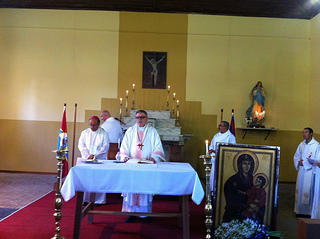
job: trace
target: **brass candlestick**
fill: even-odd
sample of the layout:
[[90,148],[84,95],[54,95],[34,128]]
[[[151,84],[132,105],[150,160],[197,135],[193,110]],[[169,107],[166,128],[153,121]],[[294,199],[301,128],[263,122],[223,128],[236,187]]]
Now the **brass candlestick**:
[[66,239],[60,235],[60,221],[62,216],[61,211],[62,206],[63,202],[61,194],[61,176],[63,165],[62,161],[65,159],[65,155],[68,150],[63,149],[62,145],[60,148],[60,150],[55,150],[52,152],[56,153],[56,158],[59,162],[57,163],[58,167],[57,184],[56,196],[55,203],[55,213],[54,213],[56,229],[55,228],[56,233],[54,237],[51,239]]
[[180,127],[179,120],[179,100],[177,100],[177,105],[176,103],[177,110],[177,114],[176,119],[175,126]]
[[166,107],[166,111],[169,111],[169,96],[170,90],[170,86],[168,86],[167,95],[167,100]]
[[127,89],[126,94],[126,106],[125,113],[125,117],[128,117],[128,95],[129,91]]
[[174,111],[175,103],[175,99],[176,93],[173,93],[173,104],[172,108],[171,117],[169,118],[175,118],[175,109]]
[[212,237],[212,224],[213,226],[212,215],[213,211],[212,208],[212,204],[210,188],[210,184],[211,168],[212,164],[211,159],[213,157],[211,157],[208,152],[206,155],[202,155],[198,158],[203,158],[204,160],[205,169],[206,175],[206,202],[205,207],[204,209],[206,218],[205,220],[205,224],[207,228],[207,232],[206,239],[211,239]]
[[122,120],[122,98],[120,98],[120,112],[119,119]]
[[132,107],[131,110],[135,110],[135,108],[134,103],[135,105],[134,97],[135,89],[134,88],[132,89],[133,95]]

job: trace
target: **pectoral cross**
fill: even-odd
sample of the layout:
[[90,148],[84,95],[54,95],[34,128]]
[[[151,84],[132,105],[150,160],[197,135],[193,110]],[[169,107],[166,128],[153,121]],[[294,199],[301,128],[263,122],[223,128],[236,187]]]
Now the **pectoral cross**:
[[144,145],[143,144],[139,142],[137,145],[139,150],[142,150],[142,148]]

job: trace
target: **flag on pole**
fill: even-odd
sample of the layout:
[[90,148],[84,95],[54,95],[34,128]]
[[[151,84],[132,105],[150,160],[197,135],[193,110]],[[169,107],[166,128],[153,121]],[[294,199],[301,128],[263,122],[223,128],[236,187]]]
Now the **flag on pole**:
[[[64,149],[64,150],[68,150],[68,142],[67,131],[66,112],[66,104],[64,104],[64,108],[62,120],[61,126],[59,134],[59,139],[58,143],[57,150]],[[68,154],[66,151],[65,155],[65,159],[62,161],[63,165],[61,177],[64,178],[68,173]]]
[[235,136],[236,136],[235,131],[234,115],[234,109],[232,109],[232,113],[230,127],[230,132]]

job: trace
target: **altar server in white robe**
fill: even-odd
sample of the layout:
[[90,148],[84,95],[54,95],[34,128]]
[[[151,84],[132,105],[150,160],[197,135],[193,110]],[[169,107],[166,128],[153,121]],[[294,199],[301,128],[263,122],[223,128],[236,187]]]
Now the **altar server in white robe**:
[[[83,131],[82,131],[81,135],[79,139],[78,147],[81,153],[81,157],[87,159],[91,159],[95,158],[101,160],[106,160],[107,154],[109,147],[109,143],[108,134],[100,127],[100,120],[98,116],[94,116],[89,119],[89,128]],[[97,193],[95,199],[95,204],[106,204],[106,193]],[[90,193],[85,192],[84,195],[84,200],[83,200],[86,205],[90,200]]]
[[304,141],[300,143],[298,147],[294,156],[294,165],[298,172],[296,185],[295,196],[295,201],[294,212],[297,214],[307,215],[311,215],[312,206],[313,202],[314,186],[314,172],[315,166],[314,161],[318,152],[319,147],[319,143],[313,137],[313,130],[310,128],[304,128],[303,133]]
[[[120,150],[120,160],[127,162],[130,158],[149,160],[157,163],[165,161],[164,153],[161,141],[158,133],[155,128],[147,124],[148,119],[147,112],[143,110],[138,110],[136,113],[136,124],[127,130],[122,142]],[[152,209],[152,195],[148,194],[125,193],[124,191],[123,195],[123,199],[122,212],[145,212],[150,213]],[[137,218],[133,216],[126,217],[126,222],[132,222]],[[146,222],[150,222],[150,217],[145,217],[142,219]]]
[[214,184],[215,164],[215,159],[217,143],[225,143],[236,144],[236,139],[234,135],[230,132],[229,127],[229,123],[226,121],[221,121],[218,127],[219,128],[219,132],[216,134],[214,136],[209,147],[209,152],[211,156],[213,156],[211,160],[212,162],[212,167],[210,179],[210,189],[212,193],[214,190]]
[[109,111],[105,110],[101,112],[101,118],[104,122],[103,124],[102,122],[101,128],[103,128],[108,134],[110,144],[111,143],[118,143],[119,140],[123,133],[120,122],[113,117],[111,117]]
[[316,158],[316,160],[314,164],[314,167],[315,181],[313,202],[311,214],[311,219],[320,219],[320,144],[318,147]]

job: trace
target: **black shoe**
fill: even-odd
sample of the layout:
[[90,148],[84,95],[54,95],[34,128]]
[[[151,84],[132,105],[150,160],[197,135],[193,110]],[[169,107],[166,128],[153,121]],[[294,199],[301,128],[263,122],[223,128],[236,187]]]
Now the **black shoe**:
[[146,218],[142,218],[142,219],[144,223],[151,223],[152,221],[151,217],[144,217]]
[[86,206],[90,203],[86,202],[85,202],[81,205],[84,206]]
[[136,220],[136,216],[128,216],[125,220],[126,223],[132,223]]

